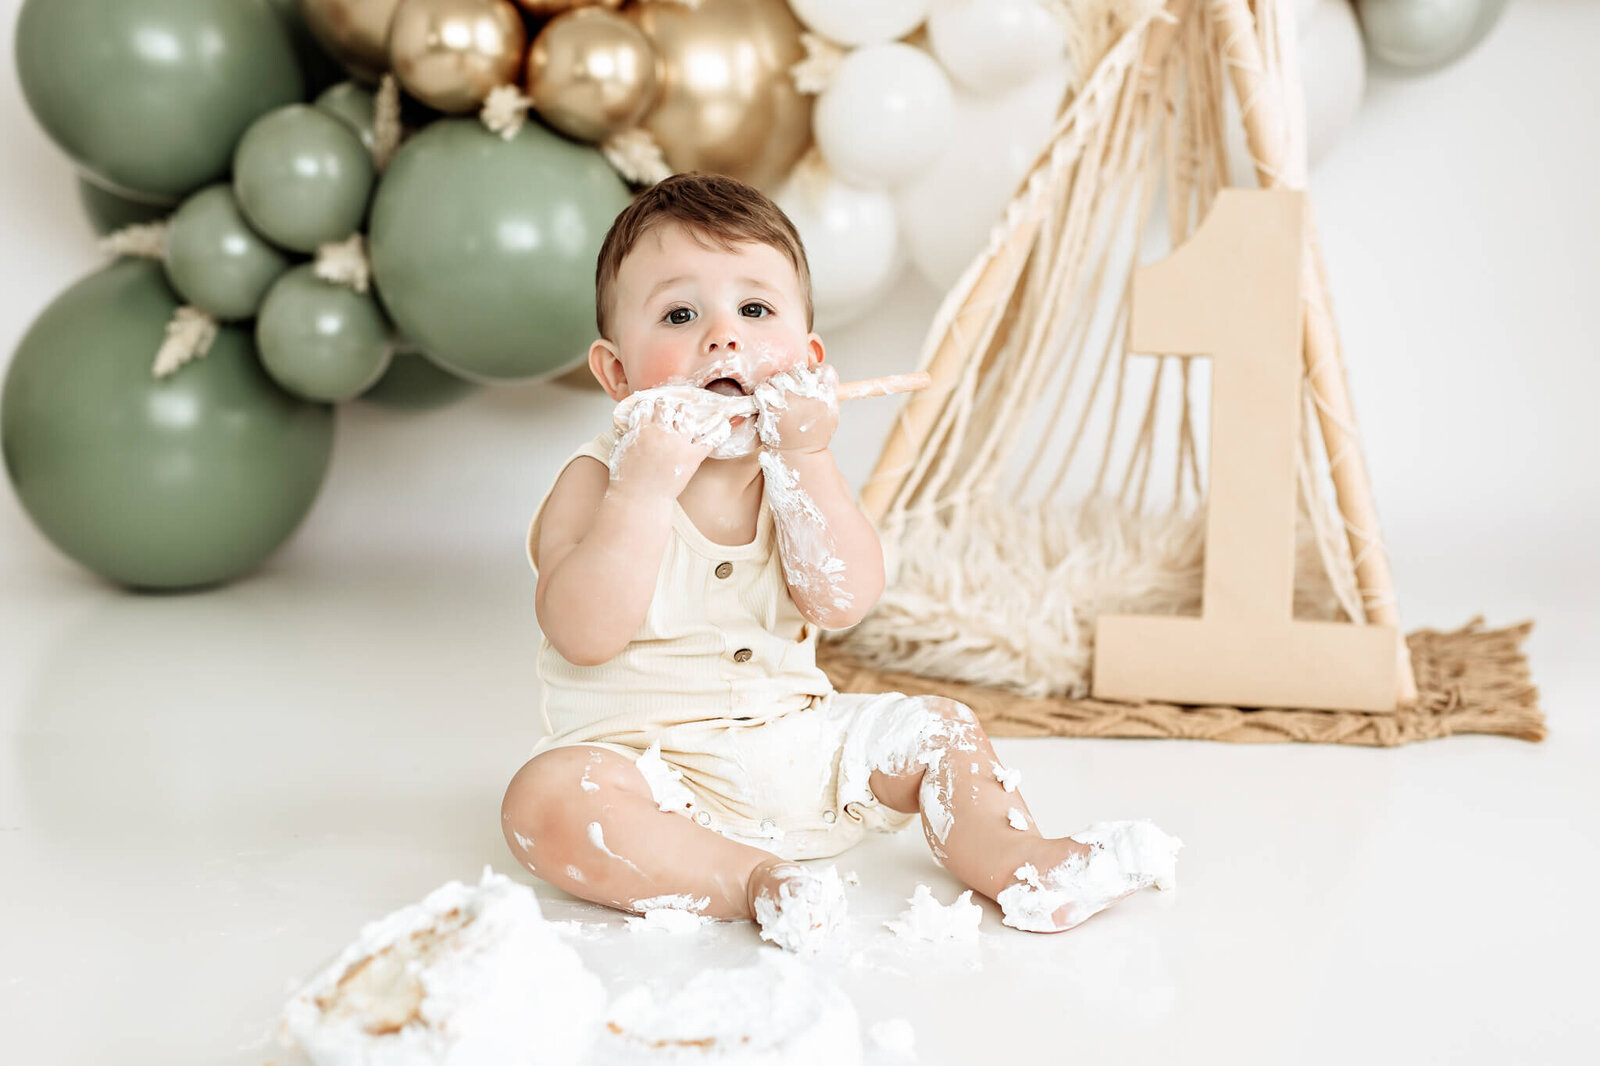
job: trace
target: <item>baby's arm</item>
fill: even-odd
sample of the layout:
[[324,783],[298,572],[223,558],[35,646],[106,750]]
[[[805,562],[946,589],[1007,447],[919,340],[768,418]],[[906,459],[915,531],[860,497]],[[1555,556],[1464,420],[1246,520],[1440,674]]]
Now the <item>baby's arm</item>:
[[792,370],[757,388],[758,424],[763,444],[760,458],[779,536],[786,577],[792,598],[806,619],[824,628],[845,628],[861,620],[881,595],[885,583],[882,550],[876,534],[859,507],[828,446],[837,425],[836,375],[827,364],[814,368]]
[[618,443],[611,470],[594,458],[579,457],[562,472],[545,506],[535,557],[539,570],[535,612],[545,636],[564,657],[577,665],[599,665],[624,649],[648,612],[671,527],[673,503],[707,454],[709,446],[673,422],[671,411],[645,411]]
[[[817,625],[829,629],[842,629],[858,623],[875,604],[883,591],[885,579],[882,549],[875,531],[855,503],[855,497],[830,451],[764,453],[761,460],[775,508],[781,495],[773,489],[781,480],[789,484],[781,493],[798,501],[776,514],[789,590],[802,615]],[[811,507],[806,509],[802,495],[810,500]],[[812,525],[821,536],[810,535]]]

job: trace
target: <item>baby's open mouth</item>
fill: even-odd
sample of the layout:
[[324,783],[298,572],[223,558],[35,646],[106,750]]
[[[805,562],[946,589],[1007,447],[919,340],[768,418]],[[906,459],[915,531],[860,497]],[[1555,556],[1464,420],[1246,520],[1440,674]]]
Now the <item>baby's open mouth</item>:
[[738,381],[729,377],[721,377],[708,382],[704,386],[707,390],[715,392],[721,395],[735,397],[744,395],[744,390]]

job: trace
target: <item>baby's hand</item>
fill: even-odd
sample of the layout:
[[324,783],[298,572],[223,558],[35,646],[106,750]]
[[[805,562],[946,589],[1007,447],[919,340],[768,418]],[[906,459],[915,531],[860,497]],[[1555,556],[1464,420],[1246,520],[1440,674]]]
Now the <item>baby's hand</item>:
[[754,395],[757,406],[757,431],[764,446],[775,451],[798,452],[817,452],[827,448],[838,425],[837,374],[830,363],[813,367],[799,366],[775,375],[755,388]]
[[712,450],[730,433],[727,415],[714,403],[695,403],[693,399],[664,389],[660,395],[646,395],[630,405],[625,428],[610,458],[611,492],[632,495],[662,495],[675,500]]

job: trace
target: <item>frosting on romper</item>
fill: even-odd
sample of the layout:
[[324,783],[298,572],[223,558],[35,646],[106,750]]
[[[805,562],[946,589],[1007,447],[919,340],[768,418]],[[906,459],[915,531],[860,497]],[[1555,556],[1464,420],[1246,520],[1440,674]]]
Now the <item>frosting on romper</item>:
[[[543,681],[541,705],[546,735],[533,754],[559,746],[594,745],[635,760],[659,742],[662,760],[688,790],[672,808],[722,834],[788,858],[823,857],[843,852],[871,830],[898,831],[915,817],[879,804],[868,787],[870,739],[907,714],[928,714],[919,700],[899,694],[838,694],[814,660],[818,629],[799,613],[784,580],[770,508],[763,498],[754,539],[743,545],[719,545],[707,539],[677,502],[649,610],[625,650],[600,666],[571,664],[542,636],[537,668]],[[583,455],[607,465],[618,434],[611,428],[574,453],[564,466]],[[537,575],[536,553],[547,492],[530,524],[527,559]]]

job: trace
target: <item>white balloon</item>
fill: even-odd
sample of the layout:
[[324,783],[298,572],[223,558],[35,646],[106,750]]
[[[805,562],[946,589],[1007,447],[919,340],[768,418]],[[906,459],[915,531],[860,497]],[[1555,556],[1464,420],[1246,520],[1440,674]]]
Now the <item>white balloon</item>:
[[957,83],[976,94],[996,94],[1022,85],[1061,59],[1066,49],[1066,33],[1060,15],[1053,13],[1043,0],[935,0],[928,18],[929,47]]
[[866,46],[847,53],[827,87],[817,98],[813,118],[816,143],[832,170],[847,181],[865,187],[895,186],[936,160],[948,140],[952,114],[952,90],[944,71],[926,52],[901,42]]
[[800,21],[813,31],[841,44],[856,46],[886,42],[905,36],[922,24],[928,13],[929,0],[790,0],[790,6]]
[[904,263],[894,203],[887,192],[856,188],[831,175],[813,177],[801,169],[782,186],[774,199],[794,223],[800,235],[811,271],[814,306],[818,328],[833,328],[859,317],[887,292],[897,278]]
[[1353,121],[1360,108],[1365,89],[1366,57],[1360,25],[1348,0],[1318,0],[1300,37],[1300,70],[1306,109],[1308,163],[1313,165],[1326,156]]
[[948,289],[984,247],[1023,177],[1046,146],[1070,79],[1065,60],[1023,86],[995,98],[963,93],[956,96],[954,132],[946,152],[923,175],[896,192],[903,241],[913,265],[938,288]]

